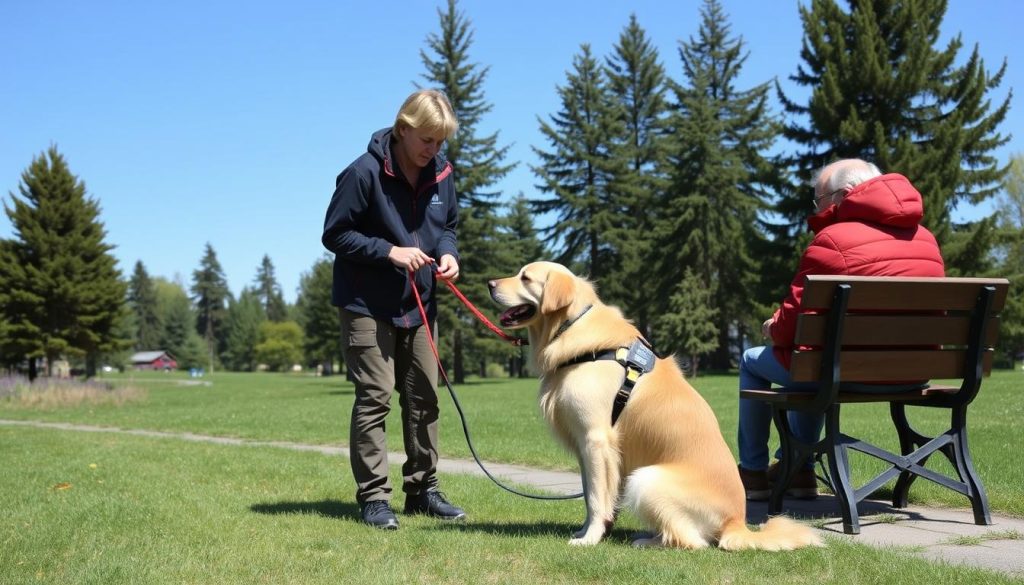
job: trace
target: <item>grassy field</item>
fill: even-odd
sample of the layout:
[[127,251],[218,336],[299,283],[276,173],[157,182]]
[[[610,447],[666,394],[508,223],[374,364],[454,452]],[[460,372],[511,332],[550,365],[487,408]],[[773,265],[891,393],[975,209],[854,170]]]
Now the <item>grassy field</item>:
[[[1010,582],[993,573],[933,564],[903,556],[900,550],[879,550],[833,538],[827,548],[780,554],[633,550],[625,544],[637,523],[626,515],[607,542],[586,550],[565,545],[584,514],[581,501],[535,503],[510,496],[477,477],[444,476],[441,484],[450,497],[472,513],[469,523],[450,527],[425,518],[401,516],[402,530],[385,534],[359,524],[347,461],[337,457],[265,447],[240,447],[125,435],[0,426],[0,493],[5,494],[0,520],[0,583],[570,583],[645,582],[833,583]],[[180,374],[115,375],[115,383],[145,390],[122,404],[24,406],[0,399],[0,418],[52,421],[329,445],[346,444],[352,387],[342,380],[271,374],[217,374],[201,379],[211,385],[192,385]],[[574,463],[557,448],[536,412],[536,381],[477,381],[457,388],[479,451],[489,460],[571,470]],[[1007,455],[1021,449],[1021,404],[1013,398],[1021,373],[999,372],[987,381],[971,412],[971,439],[975,459],[995,512],[1024,516],[1024,470]],[[717,411],[728,442],[734,445],[736,377],[700,377],[694,383]],[[857,406],[843,412],[851,433],[890,434],[885,410]],[[451,401],[445,396],[442,417],[442,452],[447,457],[469,456]],[[913,502],[964,507],[966,499],[919,481],[910,494]],[[396,409],[389,430],[392,450],[400,450]]]

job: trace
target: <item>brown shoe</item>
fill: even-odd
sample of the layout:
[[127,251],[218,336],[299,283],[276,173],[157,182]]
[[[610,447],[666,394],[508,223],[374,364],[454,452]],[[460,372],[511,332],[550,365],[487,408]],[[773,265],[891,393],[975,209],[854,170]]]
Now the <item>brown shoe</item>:
[[764,501],[768,499],[770,494],[770,485],[767,472],[764,470],[748,470],[738,465],[739,474],[746,493],[746,499],[753,501]]
[[[801,469],[796,472],[792,478],[789,485],[786,490],[785,495],[791,497],[799,499],[814,499],[818,496],[817,487],[817,480],[813,469]],[[780,472],[780,464],[776,461],[771,464],[766,473],[768,479],[770,483],[775,483]]]

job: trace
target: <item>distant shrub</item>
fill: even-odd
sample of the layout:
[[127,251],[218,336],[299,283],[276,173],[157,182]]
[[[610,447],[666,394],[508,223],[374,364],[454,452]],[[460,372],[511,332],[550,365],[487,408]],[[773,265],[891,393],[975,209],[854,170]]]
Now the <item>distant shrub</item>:
[[85,404],[94,405],[104,405],[109,404],[120,406],[127,402],[142,401],[148,396],[144,389],[115,385],[95,380],[83,381],[68,379],[38,378],[33,384],[22,376],[0,377],[0,405],[12,407],[46,410]]

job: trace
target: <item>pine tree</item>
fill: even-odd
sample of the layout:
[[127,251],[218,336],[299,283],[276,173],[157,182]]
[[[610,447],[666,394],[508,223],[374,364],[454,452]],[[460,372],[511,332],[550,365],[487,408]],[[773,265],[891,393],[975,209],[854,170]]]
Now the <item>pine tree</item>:
[[1010,279],[1010,287],[1005,307],[1000,316],[999,345],[1000,351],[1005,357],[1003,361],[1012,365],[1018,355],[1024,352],[1024,154],[1016,154],[1010,160],[1009,169],[1004,182],[1004,190],[998,197],[996,215],[999,219],[999,240],[996,248],[998,264],[995,274]]
[[611,234],[618,252],[615,272],[619,277],[602,282],[602,293],[608,300],[621,302],[624,312],[635,320],[641,331],[647,331],[653,304],[654,287],[636,285],[648,279],[651,263],[662,252],[656,249],[651,237],[655,205],[658,195],[665,192],[668,186],[666,171],[670,144],[667,139],[668,103],[666,99],[667,79],[656,49],[633,14],[622,32],[611,56],[606,59],[605,70],[611,95],[618,104],[623,134],[616,139],[620,143],[616,154],[627,162],[624,179],[620,181],[621,197],[618,208],[620,220]]
[[287,309],[280,286],[276,279],[274,266],[269,256],[265,254],[262,259],[261,264],[253,281],[254,289],[260,300],[268,320],[276,322],[282,322],[288,318]]
[[246,288],[241,291],[237,300],[230,300],[225,322],[226,338],[223,359],[226,367],[234,371],[251,371],[255,370],[257,363],[255,355],[255,348],[260,341],[260,327],[266,319],[266,315],[258,294],[254,289]]
[[0,250],[0,279],[6,290],[1,307],[7,326],[4,355],[30,358],[30,377],[35,378],[35,358],[45,357],[49,369],[60,356],[85,356],[87,376],[94,376],[98,354],[126,347],[127,341],[117,337],[117,326],[123,315],[126,287],[110,251],[114,247],[104,242],[106,233],[99,219],[100,209],[97,201],[87,196],[85,184],[72,174],[64,158],[54,146],[35,159],[22,175],[21,198],[11,194],[12,205],[4,204],[4,209],[14,228],[15,239],[5,241]]
[[331,375],[334,362],[342,356],[339,331],[339,320],[338,309],[332,305],[331,299],[333,278],[333,258],[325,257],[316,261],[309,272],[303,274],[300,279],[299,295],[296,303],[299,315],[299,322],[303,329],[304,337],[304,352],[307,364],[322,364],[324,375]]
[[157,307],[156,291],[152,280],[141,260],[136,262],[128,288],[128,304],[134,315],[134,349],[138,351],[158,350],[162,326],[160,322]]
[[[552,240],[556,260],[602,284],[606,277],[618,278],[614,271],[618,251],[613,246],[611,235],[622,219],[620,212],[621,183],[627,175],[627,163],[616,151],[616,138],[624,134],[622,118],[618,104],[611,99],[605,74],[593,56],[589,44],[582,44],[580,53],[573,57],[573,68],[567,75],[566,85],[558,88],[562,110],[550,116],[550,123],[540,120],[541,131],[552,146],[550,152],[533,147],[542,164],[531,168],[542,182],[538,186],[549,197],[530,200],[534,213],[554,215],[554,222],[540,229],[541,238]],[[604,299],[615,303],[614,297]]]
[[[495,184],[514,167],[504,163],[509,146],[498,147],[498,133],[481,136],[478,131],[479,124],[492,107],[484,98],[484,84],[489,68],[470,62],[469,53],[473,40],[470,20],[458,11],[456,0],[448,0],[446,10],[438,10],[441,33],[428,35],[427,44],[433,55],[421,50],[420,55],[427,72],[422,77],[446,93],[459,122],[459,132],[446,144],[445,153],[454,170],[455,187],[460,203],[458,235],[460,252],[460,289],[475,306],[490,303],[486,282],[496,273],[511,267],[502,264],[502,244],[494,236],[500,225],[497,213],[500,193],[493,191]],[[441,345],[442,360],[452,359],[453,380],[464,383],[467,364],[477,364],[482,374],[486,362],[502,351],[500,343],[489,337],[490,333],[478,326],[472,315],[453,295],[441,294],[438,299],[440,335],[452,341]]]
[[718,338],[712,364],[715,368],[729,368],[734,343],[747,325],[747,316],[754,312],[752,291],[757,287],[759,268],[751,253],[752,244],[763,237],[758,230],[758,213],[766,207],[764,184],[773,164],[762,156],[776,138],[779,129],[767,110],[768,83],[741,91],[735,84],[746,58],[741,38],[732,37],[726,16],[717,0],[706,0],[701,10],[702,20],[697,36],[679,45],[685,81],[672,85],[679,104],[672,121],[675,150],[672,156],[671,187],[665,200],[657,207],[665,211],[660,215],[657,230],[662,261],[657,276],[657,314],[672,313],[664,301],[670,299],[682,278],[683,268],[691,266],[704,286],[709,287],[716,316]]
[[[785,137],[803,147],[790,162],[803,187],[794,189],[780,202],[779,211],[788,219],[791,235],[801,227],[812,197],[811,172],[838,158],[863,158],[874,162],[884,171],[905,174],[924,196],[924,225],[934,233],[943,248],[948,274],[974,273],[978,256],[970,256],[991,237],[988,221],[954,230],[950,212],[959,204],[976,204],[994,194],[1005,171],[992,153],[1009,139],[996,132],[1009,107],[1010,95],[991,111],[990,92],[1000,84],[1007,63],[991,75],[975,47],[963,65],[955,64],[963,42],[958,34],[943,48],[935,48],[948,2],[944,0],[900,0],[850,1],[846,12],[833,0],[816,0],[800,8],[804,29],[802,57],[804,62],[790,79],[811,91],[807,103],[802,105],[779,94],[792,121],[785,128]],[[964,255],[950,254],[945,245],[952,240],[974,240],[959,245]]]
[[208,358],[207,363],[212,373],[218,355],[223,349],[223,325],[230,293],[223,270],[211,245],[207,243],[198,269],[193,271],[191,292],[193,302],[196,308],[196,330],[202,337],[206,344]]
[[680,281],[678,281],[669,299],[668,310],[658,322],[657,338],[663,345],[660,349],[670,353],[680,352],[687,357],[689,374],[693,376],[697,375],[700,363],[700,356],[718,347],[719,327],[715,321],[718,311],[713,302],[713,289],[691,268],[687,267]]

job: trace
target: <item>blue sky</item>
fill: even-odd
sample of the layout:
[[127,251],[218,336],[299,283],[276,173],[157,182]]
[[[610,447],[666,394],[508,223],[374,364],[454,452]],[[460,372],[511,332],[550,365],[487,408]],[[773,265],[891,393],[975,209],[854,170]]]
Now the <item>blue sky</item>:
[[[439,32],[436,10],[443,0],[242,2],[77,2],[55,0],[35,2],[5,2],[0,8],[0,194],[8,204],[32,158],[55,143],[103,209],[101,215],[122,270],[126,273],[141,259],[151,274],[189,283],[207,242],[213,245],[234,294],[252,282],[264,253],[270,255],[287,301],[294,302],[300,276],[324,253],[318,238],[336,174],[363,151],[372,132],[391,123],[397,108],[425,72],[419,54],[429,34]],[[560,108],[556,92],[582,43],[590,43],[596,56],[608,55],[632,12],[647,31],[672,79],[682,79],[677,44],[698,32],[700,0],[599,3],[579,0],[517,1],[464,0],[459,4],[475,31],[469,58],[490,68],[484,89],[493,110],[481,123],[480,132],[499,132],[499,145],[511,145],[508,160],[519,165],[498,187],[508,195],[536,193],[531,146],[547,147],[538,130],[537,116],[546,118]],[[1002,131],[1014,138],[997,153],[1003,161],[1024,149],[1024,53],[1019,44],[1024,5],[1014,0],[951,0],[942,31],[942,42],[959,32],[965,42],[961,62],[976,42],[990,71],[1009,59],[1007,77],[991,97],[999,104],[1012,87],[1017,93]],[[798,95],[787,78],[797,70],[802,33],[796,1],[722,0],[735,35],[742,37],[750,54],[738,84],[744,88],[778,77],[790,95]],[[0,214],[0,238],[13,235],[7,216]],[[975,218],[991,208],[960,209],[961,217]]]

